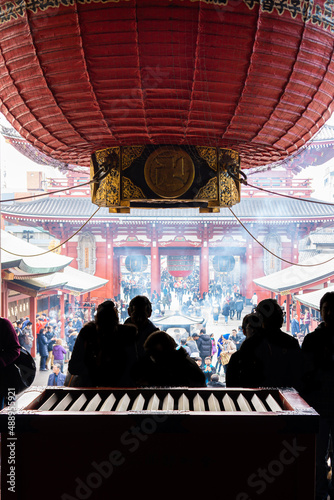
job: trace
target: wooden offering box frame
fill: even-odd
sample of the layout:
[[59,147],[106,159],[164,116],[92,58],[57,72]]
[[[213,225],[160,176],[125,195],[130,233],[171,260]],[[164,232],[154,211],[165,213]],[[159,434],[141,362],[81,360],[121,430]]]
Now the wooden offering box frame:
[[[221,496],[229,500],[313,500],[315,479],[315,441],[319,416],[299,395],[294,389],[267,389],[155,388],[135,389],[46,387],[28,389],[16,402],[0,412],[2,477],[1,482],[1,499],[82,500],[90,499],[107,500],[115,496],[153,498]],[[15,492],[10,489],[10,478],[15,482]]]

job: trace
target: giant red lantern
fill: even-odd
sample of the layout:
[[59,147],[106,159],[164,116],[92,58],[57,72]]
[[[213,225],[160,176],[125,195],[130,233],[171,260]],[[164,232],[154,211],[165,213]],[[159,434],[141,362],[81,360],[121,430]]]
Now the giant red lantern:
[[29,142],[55,159],[88,166],[91,153],[113,147],[172,145],[176,147],[190,146],[232,149],[240,154],[241,168],[255,167],[283,159],[303,146],[331,115],[334,92],[334,73],[333,44],[334,18],[330,0],[280,0],[158,0],[36,0],[29,2],[0,0],[0,109],[12,125]]
[[194,257],[191,255],[167,255],[167,269],[170,275],[178,279],[185,278],[191,275],[193,271],[194,261]]

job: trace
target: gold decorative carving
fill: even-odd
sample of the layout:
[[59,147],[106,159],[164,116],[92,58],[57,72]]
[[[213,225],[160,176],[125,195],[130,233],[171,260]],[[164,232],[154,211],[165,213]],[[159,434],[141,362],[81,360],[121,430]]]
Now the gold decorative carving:
[[136,158],[140,157],[143,152],[145,148],[144,144],[141,146],[127,146],[122,148],[122,170],[126,170],[132,163]]
[[126,200],[142,199],[146,199],[146,197],[142,190],[137,186],[129,179],[126,177],[122,177],[122,198]]
[[238,182],[240,165],[239,153],[233,150],[227,149],[220,149],[219,152],[218,162],[219,170],[219,201],[221,206],[231,206],[240,202],[240,182]]
[[199,146],[195,146],[200,156],[206,161],[208,165],[212,170],[217,171],[217,152],[216,148],[212,147]]
[[218,182],[217,177],[213,177],[213,178],[209,180],[207,184],[200,189],[195,197],[195,199],[208,200],[218,200]]
[[195,168],[191,158],[185,151],[178,147],[161,147],[156,150],[150,155],[145,164],[144,171],[145,180],[152,191],[159,196],[165,198],[177,198],[186,192],[193,183],[195,174]]
[[236,185],[233,179],[225,172],[220,172],[220,179],[219,177],[220,185],[220,206],[232,206],[240,201],[239,197],[239,193],[237,189]]
[[95,198],[95,203],[100,206],[104,206],[117,205],[120,203],[120,188],[119,190],[120,182],[120,175],[119,171],[113,170],[107,176],[106,178],[102,180],[98,189],[97,190]]
[[[98,184],[93,185],[92,196],[92,201],[99,206],[103,206],[107,207],[111,205],[119,205],[120,201],[120,182],[119,159],[119,147],[114,148],[109,148],[95,152],[95,159],[98,168],[103,174],[103,170],[107,171],[109,168],[110,171],[106,177],[101,180]],[[91,174],[95,174],[93,166],[93,162],[91,162]]]

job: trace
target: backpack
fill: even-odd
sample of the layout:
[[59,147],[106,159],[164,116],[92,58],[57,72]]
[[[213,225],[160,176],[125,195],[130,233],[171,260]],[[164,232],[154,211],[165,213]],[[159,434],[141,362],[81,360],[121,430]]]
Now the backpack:
[[1,372],[0,389],[0,393],[5,396],[8,394],[8,390],[11,389],[15,390],[16,395],[22,392],[33,384],[36,373],[36,365],[32,356],[24,347],[20,346],[20,353],[18,358],[13,362],[5,367]]

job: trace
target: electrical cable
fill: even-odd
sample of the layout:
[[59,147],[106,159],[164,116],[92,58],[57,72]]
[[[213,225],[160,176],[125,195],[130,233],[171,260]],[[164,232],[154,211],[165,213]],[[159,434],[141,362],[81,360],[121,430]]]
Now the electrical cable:
[[108,156],[106,159],[94,175],[92,179],[84,183],[69,187],[64,188],[54,191],[42,193],[25,197],[13,198],[15,199],[0,200],[0,203],[7,203],[13,201],[18,201],[35,198],[55,194],[91,184],[100,182],[109,174],[112,169],[112,162],[108,161],[111,159]]
[[83,225],[68,238],[53,248],[46,251],[38,254],[28,255],[22,255],[15,253],[9,251],[1,247],[0,246],[0,250],[1,250],[11,255],[13,255],[17,257],[36,257],[47,254],[51,252],[53,252],[58,248],[59,248],[64,244],[65,244],[80,232],[95,215],[100,209],[100,207],[98,207],[96,211],[87,219]]
[[246,182],[245,185],[252,188],[269,193],[274,195],[292,199],[309,203],[321,204],[322,205],[334,206],[334,203],[321,201],[319,200],[305,199],[281,193],[277,193],[273,191],[262,188],[258,186],[255,186]]
[[295,200],[310,203],[319,204],[323,205],[334,206],[334,203],[321,201],[320,200],[306,199],[301,198],[290,195],[285,194],[276,192],[250,184],[247,179],[247,177],[245,173],[239,169],[236,171],[244,177],[244,179],[240,179],[240,177],[237,177],[231,168],[227,168],[228,173],[233,180],[253,189],[257,189],[264,192],[277,196],[279,196]]
[[314,267],[322,265],[327,263],[333,260],[334,256],[329,259],[323,262],[315,264],[308,264],[294,263],[283,258],[275,254],[261,243],[246,227],[236,215],[229,206],[228,208],[230,212],[231,212],[234,217],[243,228],[252,238],[257,243],[265,250],[271,254],[271,255],[280,260],[288,264],[301,267]]
[[37,194],[25,197],[21,197],[3,200],[0,200],[0,203],[6,203],[14,201],[18,201],[36,198],[43,196],[46,196],[59,193],[65,191],[79,187],[81,187],[96,182],[95,180],[91,180],[82,184],[77,184],[79,185],[64,188],[54,191]]

